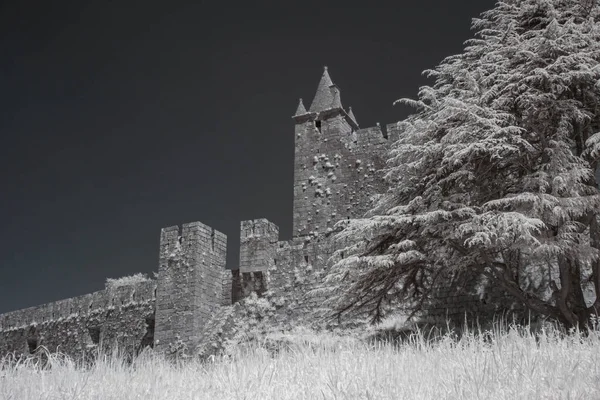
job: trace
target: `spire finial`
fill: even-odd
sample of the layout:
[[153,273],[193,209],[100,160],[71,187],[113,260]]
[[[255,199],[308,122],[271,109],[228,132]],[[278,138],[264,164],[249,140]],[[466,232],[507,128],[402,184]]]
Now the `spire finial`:
[[325,64],[324,69],[325,72],[326,70],[327,72],[328,68]]
[[351,106],[349,106],[348,109],[348,115],[358,126],[355,115],[354,114]]
[[296,112],[294,116],[297,116],[306,114],[307,112],[303,103],[303,100],[304,99],[300,98]]

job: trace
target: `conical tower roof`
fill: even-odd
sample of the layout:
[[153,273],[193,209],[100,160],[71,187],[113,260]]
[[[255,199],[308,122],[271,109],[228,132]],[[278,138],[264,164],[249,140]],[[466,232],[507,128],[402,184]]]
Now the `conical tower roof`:
[[340,91],[336,84],[331,84],[330,89],[332,97],[332,102],[331,102],[329,107],[327,108],[342,108],[341,100],[340,95]]
[[325,65],[324,71],[318,86],[317,91],[310,107],[309,112],[320,112],[324,110],[332,108],[332,105],[334,98],[332,91],[330,88],[333,84],[333,83],[329,75],[327,67]]
[[307,112],[303,103],[303,99],[301,98],[300,97],[299,102],[296,112],[295,112],[294,116],[298,116],[306,114]]
[[349,107],[348,111],[348,115],[357,125],[357,121],[355,116],[352,110],[352,107]]

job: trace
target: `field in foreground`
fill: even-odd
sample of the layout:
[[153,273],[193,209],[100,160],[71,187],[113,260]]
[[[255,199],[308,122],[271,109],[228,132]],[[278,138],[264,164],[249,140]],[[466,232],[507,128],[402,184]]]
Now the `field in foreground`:
[[146,354],[128,366],[114,357],[105,357],[91,369],[85,370],[60,357],[51,357],[52,368],[43,370],[30,363],[11,364],[5,360],[0,363],[0,399],[22,400],[55,399],[161,399],[437,399],[600,399],[600,334],[595,333],[588,337],[577,334],[561,339],[554,331],[542,334],[539,338],[512,329],[507,332],[493,335],[487,340],[471,335],[457,341],[447,338],[428,346],[421,337],[411,343],[394,348],[388,345],[370,346],[355,340],[318,335],[297,335],[289,338],[299,345],[272,356],[259,346],[227,359],[218,359],[210,363],[191,362],[171,364],[151,354]]

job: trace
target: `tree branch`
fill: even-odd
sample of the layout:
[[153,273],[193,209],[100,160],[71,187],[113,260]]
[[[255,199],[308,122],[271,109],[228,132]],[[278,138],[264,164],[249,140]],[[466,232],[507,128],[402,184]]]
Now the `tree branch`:
[[565,323],[565,319],[556,307],[550,305],[528,293],[524,292],[514,281],[509,281],[504,273],[497,273],[496,268],[494,264],[485,252],[480,252],[481,257],[485,262],[487,268],[482,271],[483,275],[489,278],[500,285],[504,289],[513,296],[519,300],[527,307],[532,310],[556,319]]

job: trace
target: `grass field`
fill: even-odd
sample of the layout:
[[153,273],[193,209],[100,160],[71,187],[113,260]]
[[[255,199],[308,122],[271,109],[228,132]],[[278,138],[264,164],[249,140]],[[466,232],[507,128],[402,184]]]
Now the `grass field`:
[[457,341],[446,338],[428,346],[421,335],[410,343],[395,347],[388,345],[370,345],[355,340],[323,335],[294,336],[289,339],[299,343],[273,356],[259,346],[238,353],[227,359],[217,359],[207,363],[194,362],[170,363],[148,352],[128,366],[115,356],[103,356],[96,365],[88,369],[79,368],[73,361],[55,355],[50,358],[51,368],[42,369],[31,362],[12,363],[6,359],[0,363],[0,398],[8,400],[75,399],[121,400],[128,399],[368,399],[600,399],[600,333],[585,337],[577,333],[562,339],[554,331],[542,333],[537,339],[529,334],[510,329],[490,336],[485,340],[480,336],[468,335]]

